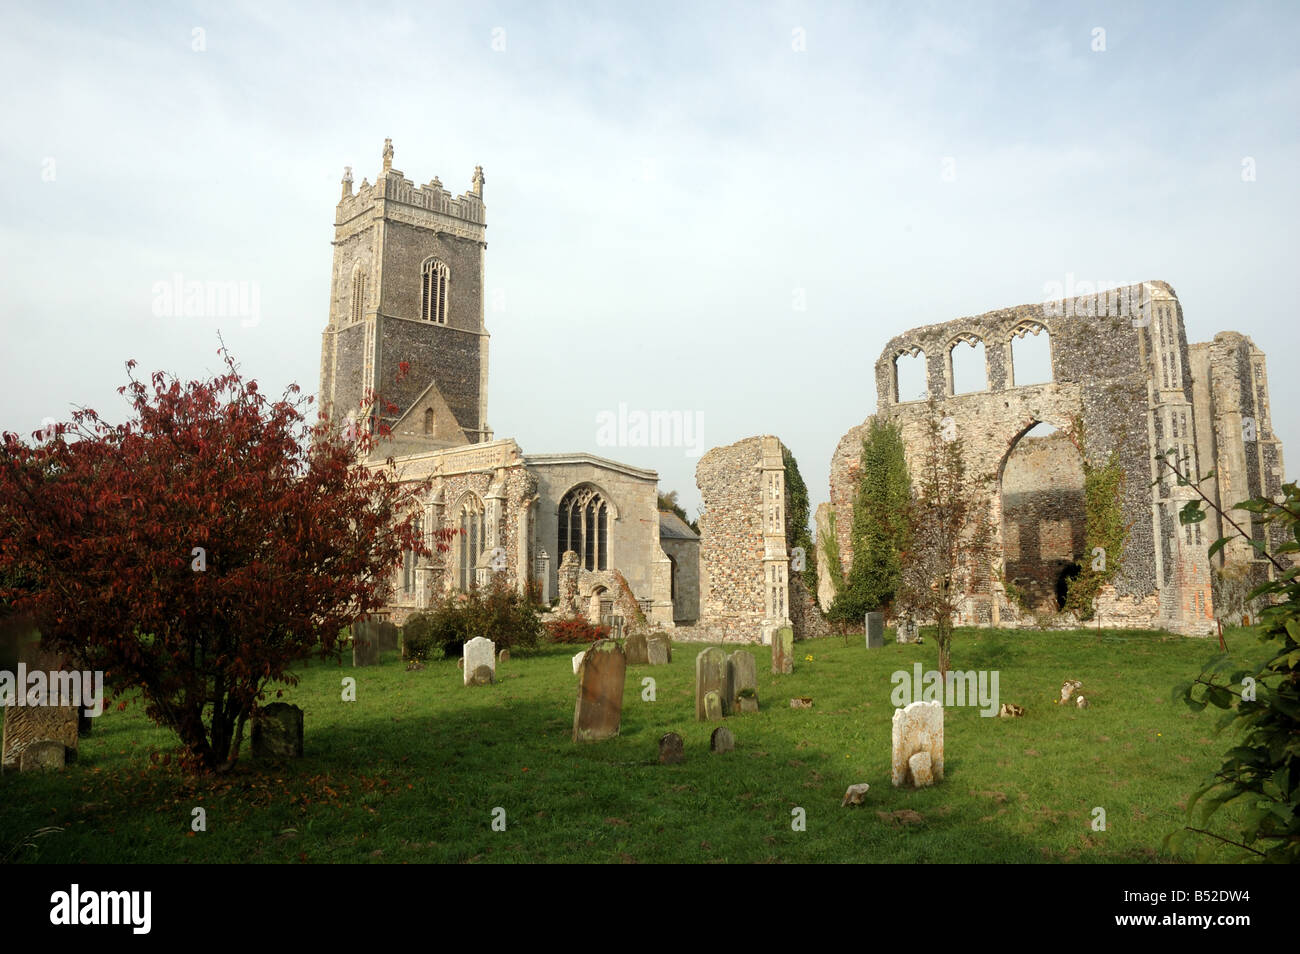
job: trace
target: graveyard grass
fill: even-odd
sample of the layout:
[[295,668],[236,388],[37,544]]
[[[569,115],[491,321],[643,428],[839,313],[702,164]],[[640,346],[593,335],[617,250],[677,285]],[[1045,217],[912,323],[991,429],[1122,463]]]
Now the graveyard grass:
[[[1227,857],[1195,835],[1181,856],[1163,852],[1162,838],[1185,823],[1185,800],[1219,764],[1231,740],[1215,732],[1215,710],[1195,713],[1171,698],[1172,686],[1199,673],[1217,641],[1121,630],[1038,633],[960,629],[954,641],[954,668],[999,670],[1001,701],[1025,706],[1023,718],[985,718],[976,707],[945,709],[946,780],[930,789],[894,789],[890,783],[892,672],[937,668],[934,641],[865,651],[861,636],[798,642],[793,676],[771,675],[769,647],[747,647],[757,659],[760,712],[726,719],[737,740],[732,753],[709,754],[711,725],[694,721],[693,677],[698,644],[675,643],[671,665],[628,667],[620,737],[587,745],[570,742],[576,689],[570,658],[581,646],[549,646],[498,665],[496,686],[465,687],[454,659],[410,673],[391,651],[380,666],[356,669],[315,662],[299,670],[303,681],[281,697],[305,709],[305,757],[283,766],[258,765],[247,756],[228,777],[186,778],[175,767],[176,738],[147,721],[138,702],[104,714],[81,744],[80,760],[62,773],[0,775],[0,860],[47,862],[603,862],[1069,862],[1142,863]],[[672,730],[685,739],[685,763],[659,766],[657,739]],[[1091,709],[1053,704],[1066,677],[1080,679]],[[1258,644],[1251,630],[1231,630],[1227,640],[1236,655],[1253,658]],[[844,789],[861,781],[872,786],[863,807],[842,808]],[[341,679],[355,676],[357,702],[341,701]],[[206,832],[190,831],[195,807],[206,810]],[[644,677],[656,679],[656,702],[642,701]],[[1093,808],[1106,809],[1106,831],[1092,830]],[[806,831],[791,830],[795,807],[806,812]],[[812,696],[813,709],[790,709],[795,696]],[[495,808],[505,809],[505,831],[491,828]]]

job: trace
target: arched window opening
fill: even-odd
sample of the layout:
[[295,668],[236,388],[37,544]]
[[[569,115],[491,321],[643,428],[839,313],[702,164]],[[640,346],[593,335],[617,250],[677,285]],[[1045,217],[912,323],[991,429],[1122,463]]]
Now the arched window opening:
[[[415,591],[417,586],[418,556],[414,550],[405,550],[403,556],[403,593],[409,595]],[[423,537],[423,518],[417,519],[416,532],[418,537]]]
[[953,395],[984,391],[988,388],[985,343],[974,333],[963,333],[955,338],[949,347],[950,375]]
[[1053,378],[1051,356],[1050,334],[1044,326],[1034,321],[1023,321],[1013,329],[1011,341],[1012,361],[1012,386],[1022,386],[1051,382]]
[[484,509],[482,503],[476,497],[468,496],[461,505],[458,514],[458,528],[460,532],[457,538],[458,551],[457,560],[457,581],[459,590],[468,592],[475,584],[475,569],[484,548]]
[[588,570],[607,570],[609,566],[609,505],[597,489],[590,487],[576,487],[562,499],[559,509],[558,553],[562,554],[571,549],[578,555],[579,566]]
[[351,319],[353,323],[361,321],[364,317],[366,304],[367,278],[363,270],[358,267],[354,270],[352,284]]
[[924,351],[918,348],[911,348],[896,355],[894,361],[894,397],[896,402],[924,400],[928,397],[926,358]]
[[423,433],[426,435],[432,435],[434,432],[434,410],[431,408],[425,410],[423,420]]
[[444,263],[432,258],[425,261],[422,266],[421,319],[439,324],[447,324],[447,293],[449,281],[449,269]]

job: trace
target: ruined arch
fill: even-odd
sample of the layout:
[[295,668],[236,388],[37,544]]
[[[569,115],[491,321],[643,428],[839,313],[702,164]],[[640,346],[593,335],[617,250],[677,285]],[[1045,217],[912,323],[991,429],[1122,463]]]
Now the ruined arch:
[[1017,387],[1035,384],[1050,383],[1054,380],[1052,335],[1046,325],[1031,319],[1019,321],[1012,329],[1009,342],[1011,358],[1009,377],[1010,386]]
[[[986,391],[989,387],[986,344],[981,336],[973,332],[962,332],[953,337],[945,348],[945,375],[949,395],[956,395]],[[974,353],[967,354],[968,349]]]
[[[924,350],[918,346],[901,347],[891,359],[892,395],[895,403],[924,400],[928,393],[927,359]],[[908,360],[899,362],[904,358]]]

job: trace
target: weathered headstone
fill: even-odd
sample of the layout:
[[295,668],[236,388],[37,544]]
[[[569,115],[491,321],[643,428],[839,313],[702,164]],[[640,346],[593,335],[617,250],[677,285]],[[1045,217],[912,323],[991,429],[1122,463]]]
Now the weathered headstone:
[[716,753],[728,752],[734,750],[735,744],[734,734],[727,728],[721,726],[713,730],[710,740],[710,751]]
[[849,786],[842,801],[842,807],[847,807],[853,805],[862,805],[869,790],[869,783],[858,783]]
[[740,699],[752,697],[757,702],[757,679],[756,660],[752,653],[744,650],[735,650],[727,658],[727,688],[726,697],[733,712],[740,709]]
[[673,731],[662,736],[659,740],[659,760],[661,764],[678,764],[684,762],[684,745],[682,737]]
[[670,642],[668,636],[652,636],[647,639],[647,657],[649,665],[664,665],[670,663]]
[[884,642],[884,614],[880,612],[867,612],[865,620],[865,630],[866,648],[871,649],[883,648]]
[[573,742],[595,741],[615,736],[619,733],[626,672],[626,656],[615,640],[605,639],[595,643],[586,652],[579,667],[579,681],[573,728]]
[[495,681],[495,673],[492,667],[485,665],[475,667],[469,678],[467,685],[479,686],[492,685]]
[[19,772],[58,770],[65,768],[67,750],[62,742],[51,740],[37,740],[23,748],[19,757]]
[[908,617],[902,617],[897,621],[896,640],[897,644],[918,644],[922,641],[919,632],[919,625],[915,620]]
[[924,750],[911,756],[908,762],[909,772],[914,786],[918,788],[927,787],[933,784],[934,780],[931,770],[932,763],[930,754]]
[[473,682],[476,669],[484,665],[495,673],[495,645],[493,641],[484,637],[475,637],[464,644],[462,655],[464,662],[464,684],[469,685]]
[[[22,694],[28,705],[16,705],[17,698],[3,708],[3,727],[0,742],[0,766],[7,770],[21,770],[21,755],[26,748],[38,742],[55,740],[65,748],[65,762],[76,762],[78,747],[78,722],[86,707],[45,705],[51,700],[48,696],[38,699],[28,697],[29,686],[15,685],[14,694]],[[17,664],[22,664],[29,676],[36,672],[44,673],[48,688],[50,673],[63,671],[63,656],[41,649],[35,627],[24,624],[23,631],[13,640],[17,656]]]
[[704,700],[704,721],[720,721],[724,716],[723,698],[721,692],[717,690],[711,690],[705,693]]
[[647,636],[642,633],[633,633],[627,637],[625,644],[625,653],[627,665],[648,665],[650,661],[648,654]]
[[813,699],[810,697],[797,697],[790,700],[790,707],[795,709],[810,708],[813,706]]
[[498,664],[510,661],[509,649],[501,649],[498,654]]
[[374,622],[359,620],[352,624],[352,637],[353,663],[354,667],[361,667],[379,664],[379,624]]
[[388,621],[378,622],[378,642],[380,651],[396,651],[399,647],[399,633],[396,625]]
[[772,643],[772,672],[778,674],[792,674],[794,649],[793,631],[792,627],[782,627],[774,631]]
[[1081,694],[1076,697],[1076,702],[1077,708],[1083,709],[1089,707],[1089,703],[1086,697]]
[[[710,647],[700,652],[697,656],[695,674],[696,721],[710,721],[705,709],[705,697],[711,690],[717,693],[721,704],[726,689],[727,675],[727,667],[726,656],[720,648]],[[725,715],[725,711],[716,716],[720,718]]]
[[891,770],[892,784],[897,787],[907,784],[915,784],[910,763],[913,756],[923,751],[929,758],[928,769],[934,781],[943,781],[944,771],[943,707],[939,701],[915,701],[904,708],[895,709],[892,722],[892,751]]
[[752,714],[759,712],[759,703],[756,695],[752,696],[740,695],[736,702],[736,711],[742,714]]
[[303,753],[303,710],[295,705],[277,702],[260,709],[254,714],[251,737],[254,758],[280,760],[301,757]]
[[1082,686],[1082,682],[1074,679],[1066,679],[1062,685],[1060,695],[1060,703],[1064,704],[1070,702],[1073,696]]
[[1002,703],[999,710],[999,717],[1022,717],[1025,711],[1023,707],[1016,704],[1008,703]]

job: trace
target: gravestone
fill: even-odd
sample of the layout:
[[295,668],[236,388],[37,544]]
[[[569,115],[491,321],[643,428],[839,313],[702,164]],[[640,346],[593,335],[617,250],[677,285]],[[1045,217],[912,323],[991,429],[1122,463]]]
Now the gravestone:
[[[705,710],[705,697],[711,691],[717,693],[721,707],[727,681],[727,665],[726,656],[720,648],[710,647],[700,652],[697,656],[695,674],[696,721],[711,721]],[[726,711],[720,711],[717,718],[724,716]]]
[[759,703],[756,696],[742,696],[737,699],[735,710],[742,714],[752,714],[759,712]]
[[647,657],[649,665],[664,665],[670,662],[670,642],[668,636],[652,636],[647,639]]
[[633,633],[627,637],[625,644],[625,653],[628,665],[649,665],[647,638],[644,633]]
[[378,623],[378,642],[380,651],[396,651],[399,647],[399,633],[396,625],[387,621]]
[[[86,706],[54,706],[42,704],[15,705],[16,699],[3,708],[3,727],[0,739],[0,767],[6,770],[21,770],[21,755],[26,748],[38,742],[53,741],[63,745],[65,762],[76,762],[78,746],[78,724]],[[28,675],[38,671],[45,674],[48,688],[50,672],[63,671],[63,656],[40,648],[38,632],[32,624],[22,623],[22,631],[11,642],[16,653],[15,680],[17,664],[22,663]],[[26,701],[41,703],[48,702],[49,698],[27,700],[28,685],[14,685],[14,692]]]
[[482,686],[495,684],[495,676],[494,669],[486,665],[479,665],[473,671],[467,685]]
[[719,727],[712,731],[710,741],[710,748],[711,752],[716,753],[728,752],[734,750],[735,744],[734,736],[728,728],[724,727]]
[[303,753],[303,711],[299,706],[278,702],[260,709],[254,714],[251,737],[253,756],[259,759],[281,760],[301,757]]
[[908,760],[909,772],[911,776],[913,785],[918,788],[931,786],[934,782],[931,770],[931,755],[926,751],[922,751],[915,754]]
[[484,665],[495,673],[495,645],[493,641],[484,637],[475,637],[464,644],[462,655],[464,662],[464,685],[483,684],[482,681],[475,683],[475,670]]
[[1081,681],[1070,679],[1066,679],[1062,685],[1060,695],[1060,703],[1069,703],[1076,692],[1081,689],[1082,685]]
[[661,764],[678,764],[684,762],[684,745],[682,737],[673,731],[662,736],[659,740],[659,760]]
[[869,789],[869,783],[857,783],[849,786],[842,800],[842,807],[854,806],[863,804]]
[[883,648],[884,642],[884,614],[879,612],[867,612],[865,622],[865,628],[866,648],[871,649]]
[[704,721],[720,721],[724,716],[723,700],[722,693],[717,690],[709,690],[704,697]]
[[919,625],[915,620],[908,617],[902,617],[897,621],[896,638],[896,644],[918,644],[922,642],[919,633]]
[[773,632],[772,649],[772,672],[776,674],[792,674],[794,649],[793,642],[793,629],[789,627],[782,627]]
[[375,665],[379,663],[379,623],[358,620],[352,624],[352,639],[353,661],[354,668]]
[[501,649],[498,654],[498,664],[508,662],[510,658],[509,649]]
[[579,683],[573,726],[573,742],[597,741],[615,736],[619,733],[626,672],[626,656],[615,640],[605,639],[597,642],[586,652],[579,667],[578,679]]
[[744,650],[735,650],[727,657],[727,688],[726,697],[733,712],[740,709],[741,700],[745,698],[753,698],[756,712],[757,689],[756,660],[752,653]]
[[52,740],[39,740],[31,743],[22,750],[19,757],[19,772],[58,770],[65,768],[67,750],[63,743]]
[[578,652],[572,658],[572,667],[574,675],[577,675],[582,661],[585,655],[585,651]]
[[925,753],[929,759],[927,768],[932,781],[944,781],[943,707],[939,701],[916,701],[903,708],[895,710],[892,722],[892,748],[891,771],[892,783],[896,788],[906,784],[916,784],[910,761],[917,753]]

